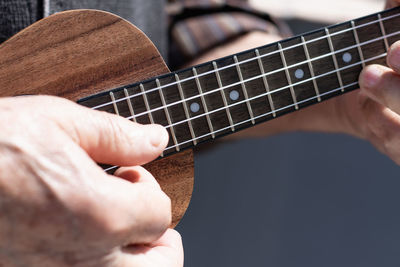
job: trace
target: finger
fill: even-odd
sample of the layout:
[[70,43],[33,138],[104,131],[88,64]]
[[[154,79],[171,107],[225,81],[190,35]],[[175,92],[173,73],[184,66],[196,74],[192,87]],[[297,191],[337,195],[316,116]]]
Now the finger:
[[400,41],[397,41],[391,46],[388,52],[387,61],[388,65],[397,73],[400,74]]
[[96,177],[95,191],[96,191],[95,199],[91,200],[90,215],[103,226],[103,231],[109,234],[109,236],[119,244],[146,244],[157,240],[168,228],[171,223],[171,202],[168,196],[161,190],[152,177],[139,177],[138,182],[134,183],[110,175],[108,176],[103,174],[101,177]]
[[[166,147],[168,140],[168,136],[164,128],[159,125],[141,125],[130,121],[121,117],[103,112],[98,112],[90,110],[86,110],[88,116],[84,117],[72,124],[74,128],[73,131],[78,133],[79,139],[78,141],[80,145],[94,160],[98,162],[123,166],[142,165],[158,157]],[[86,128],[82,126],[86,124]]]
[[118,262],[125,263],[120,266],[155,266],[178,267],[182,267],[184,260],[184,255],[181,236],[178,232],[172,229],[168,229],[160,239],[150,244],[143,246],[130,246],[123,248],[117,258]]
[[[88,153],[91,158],[100,163],[112,164],[116,165],[125,166],[141,165],[154,159],[160,155],[166,146],[168,141],[168,135],[165,129],[159,125],[139,125],[119,116],[86,108],[69,101],[54,97],[45,97],[49,105],[56,106],[57,114],[50,113],[46,115],[52,117],[56,123]],[[39,102],[39,105],[43,106],[43,102]],[[36,97],[39,99],[44,97]]]
[[180,251],[183,257],[183,252],[182,239],[180,233],[173,229],[168,229],[159,239],[151,244],[152,247],[170,247]]
[[388,108],[378,103],[371,99],[369,99],[364,103],[363,108],[366,120],[366,124],[370,131],[370,135],[368,138],[379,150],[387,155],[397,163],[400,163],[400,115],[392,111]]
[[[95,240],[100,243],[106,240],[110,247],[132,244],[147,244],[159,239],[171,224],[172,217],[171,213],[171,199],[161,190],[154,177],[142,167],[128,167],[122,168],[117,172],[122,178],[107,174],[94,163],[80,147],[70,141],[72,145],[70,151],[73,155],[73,165],[79,164],[86,167],[73,172],[79,179],[69,179],[70,186],[64,188],[58,198],[63,199],[67,209],[79,219],[76,223],[82,226],[91,226],[83,232],[88,240]],[[46,183],[54,187],[60,186],[57,179],[47,179]],[[135,180],[133,184],[130,179]]]
[[153,176],[152,174],[142,167],[140,166],[135,166],[133,167],[122,167],[117,170],[114,174],[114,176],[116,176],[131,182],[134,183],[145,183],[158,189],[160,189],[160,186],[157,181]]
[[400,114],[400,76],[395,73],[394,71],[389,68],[383,66],[377,65],[369,65],[361,73],[359,82],[362,92],[379,103],[383,105]]
[[387,0],[386,4],[386,8],[392,8],[398,6],[400,3],[400,1],[398,0]]

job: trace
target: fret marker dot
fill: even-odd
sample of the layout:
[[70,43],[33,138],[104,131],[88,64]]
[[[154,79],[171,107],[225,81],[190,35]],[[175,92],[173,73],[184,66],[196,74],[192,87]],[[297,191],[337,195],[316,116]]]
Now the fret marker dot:
[[194,113],[196,113],[200,110],[200,106],[197,102],[193,102],[190,106],[190,110]]
[[347,63],[351,62],[352,58],[351,54],[347,52],[343,54],[342,58],[345,63]]
[[295,72],[295,77],[298,79],[302,79],[304,76],[304,71],[301,69],[297,69]]
[[229,95],[231,100],[234,101],[238,100],[239,98],[239,92],[235,90],[232,90]]

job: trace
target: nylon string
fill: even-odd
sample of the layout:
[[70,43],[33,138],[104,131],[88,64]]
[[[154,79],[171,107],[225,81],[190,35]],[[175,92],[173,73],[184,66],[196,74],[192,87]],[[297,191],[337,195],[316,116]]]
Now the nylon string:
[[[114,101],[110,101],[91,108],[93,109],[97,109],[120,102],[140,96],[145,95],[158,90],[171,86],[198,78],[204,76],[211,74],[214,74],[222,70],[234,67],[238,65],[242,64],[263,58],[281,52],[278,50],[269,53],[254,57],[235,63],[219,68],[196,75],[177,81],[146,90],[145,92],[141,92],[130,96],[117,99]],[[270,75],[280,71],[298,66],[312,61],[321,59],[325,57],[331,56],[348,50],[354,48],[387,38],[396,35],[400,33],[400,31],[393,33],[357,44],[332,52],[301,62],[290,65],[286,68],[283,68],[266,73],[264,75]],[[400,14],[396,14],[391,16],[390,16],[353,27],[340,31],[330,34],[326,35],[291,46],[281,49],[284,51],[300,46],[340,34],[349,31],[394,18],[400,16]],[[142,113],[136,115],[138,116],[146,114],[150,112],[156,111],[172,105],[181,103],[188,100],[199,97],[200,95],[176,102],[168,104],[167,106],[162,106],[152,110]],[[223,89],[240,84],[241,82],[229,85],[228,85],[223,88],[218,88],[215,90],[206,92],[205,94],[216,92],[219,89]],[[242,81],[245,82],[250,81],[261,77],[263,76],[258,76]]]
[[[304,100],[276,109],[272,111],[234,124],[191,139],[171,146],[166,148],[164,151],[175,148],[187,143],[193,142],[200,139],[229,129],[249,122],[254,119],[255,120],[270,115],[274,112],[278,112],[295,106],[296,105],[306,103],[315,99],[344,89],[359,84],[355,82],[326,92]],[[226,109],[239,104],[283,90],[291,86],[295,86],[348,68],[384,57],[388,54],[383,52],[383,54],[346,66],[336,70],[332,71],[283,87],[258,95],[247,100],[240,101],[200,115],[172,124],[165,126],[166,129],[194,119],[206,116],[213,113]],[[333,52],[299,63],[288,66],[287,69],[312,61],[337,54],[350,49],[380,40],[399,34],[399,31],[386,35]],[[94,107],[93,109],[95,109],[118,102],[130,99],[157,90],[189,80],[197,78],[195,77],[189,77],[189,78],[148,90],[148,91],[127,97],[123,98]],[[202,94],[205,95],[231,87],[249,81],[273,74],[284,69],[284,68],[276,70],[233,84],[204,93]],[[193,97],[171,103],[170,104],[129,117],[128,119],[139,117],[163,108],[181,103],[200,96],[198,95]],[[243,61],[218,69],[197,75],[197,77],[207,75],[211,73],[216,73],[217,71],[241,64],[267,56],[269,55],[267,54],[257,57],[256,57]],[[319,38],[304,42],[291,47],[284,48],[284,50],[303,45],[304,43],[308,43],[329,37],[328,36],[324,36]],[[375,23],[381,20],[376,20],[353,28],[358,28]],[[353,30],[352,28],[331,34],[330,36]],[[400,16],[400,13],[392,16],[384,18],[381,21]],[[113,166],[104,170],[107,171],[117,168],[117,166]],[[275,51],[269,54],[278,53],[280,51]]]
[[[342,87],[340,87],[312,97],[306,99],[274,110],[264,114],[259,115],[253,118],[248,119],[228,126],[208,133],[176,144],[168,147],[164,151],[170,149],[175,148],[184,144],[196,141],[208,136],[230,129],[232,126],[235,127],[249,122],[253,119],[256,120],[272,114],[272,113],[277,112],[293,107],[297,104],[302,104],[306,103],[315,99],[341,90],[358,84],[358,82],[353,82],[355,83],[348,84]],[[387,55],[387,53],[382,53],[384,54],[365,60],[364,62],[372,61],[378,58],[381,58]],[[167,129],[182,123],[189,121],[189,120],[185,120],[177,123],[166,126],[164,127]],[[238,104],[240,103],[236,103],[219,109],[222,110]],[[113,166],[104,170],[107,171],[117,168],[117,166]],[[201,117],[208,115],[204,113],[196,117],[189,119],[193,119]],[[209,115],[219,110],[212,110],[214,111],[208,112]],[[255,96],[257,97],[250,98],[249,101],[256,98],[261,96]],[[240,102],[242,103],[248,100],[245,100]],[[362,62],[358,62],[357,65],[361,63]]]
[[[231,128],[233,126],[229,126],[225,127],[209,133],[191,139],[177,144],[169,147],[165,148],[164,152],[165,151],[169,149],[177,147],[187,143],[195,141],[208,136]],[[354,82],[345,86],[334,89],[321,94],[318,95],[320,96],[324,96],[341,90],[358,84],[358,82]],[[298,101],[297,104],[301,104],[306,103],[317,98],[319,96],[315,96],[301,101]],[[275,111],[273,112],[278,112],[295,106],[295,104],[291,104],[281,108],[273,110]],[[253,118],[254,120],[259,119],[265,116],[267,116],[273,113],[272,111],[267,113],[259,115]],[[237,123],[232,125],[235,127],[251,121],[252,120],[251,118]],[[113,166],[106,169],[104,169],[105,172],[118,168],[118,166]]]
[[[187,119],[165,126],[163,126],[167,129],[186,122],[214,113],[240,104],[246,103],[247,101],[251,101],[261,97],[269,95],[273,93],[281,91],[285,89],[288,89],[289,87],[298,85],[300,82],[299,83],[285,86],[272,91],[271,91],[240,101],[234,103],[211,111],[200,114],[189,119]],[[360,64],[364,62],[365,63],[384,57],[388,54],[387,53],[383,53],[383,54],[368,59],[363,61],[360,61],[337,70],[338,71],[353,67]],[[316,76],[314,77],[318,78],[331,74],[335,73],[337,71],[330,71],[330,72]],[[313,80],[315,78],[309,78],[310,79],[306,79],[309,81]],[[275,108],[274,112],[278,111]],[[307,81],[306,80],[305,79],[302,83]],[[323,94],[319,94],[320,97]],[[126,119],[130,119],[129,117]],[[318,95],[315,96],[318,97]],[[345,87],[347,86],[342,86]],[[271,113],[273,112],[272,110]],[[236,125],[231,125],[234,126]]]

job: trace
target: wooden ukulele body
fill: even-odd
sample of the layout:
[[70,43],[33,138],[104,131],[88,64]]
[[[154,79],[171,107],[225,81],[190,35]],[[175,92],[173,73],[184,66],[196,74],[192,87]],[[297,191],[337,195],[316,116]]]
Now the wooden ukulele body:
[[[0,97],[23,95],[43,94],[60,96],[74,101],[97,93],[143,80],[169,72],[168,68],[152,42],[136,27],[119,17],[106,12],[91,10],[77,10],[59,13],[36,23],[21,32],[4,43],[0,47]],[[173,227],[177,224],[184,214],[189,204],[193,188],[194,170],[192,149],[151,163],[145,166],[156,178],[165,192],[169,195],[172,201],[173,213]]]

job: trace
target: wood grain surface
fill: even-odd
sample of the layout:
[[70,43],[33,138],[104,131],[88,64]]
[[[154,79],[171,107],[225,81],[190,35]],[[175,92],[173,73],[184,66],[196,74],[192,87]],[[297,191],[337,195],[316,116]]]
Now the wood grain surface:
[[[106,90],[132,83],[170,72],[154,45],[139,29],[121,18],[106,12],[90,10],[78,10],[59,13],[42,20],[29,27],[7,41],[0,46],[0,96],[12,96],[32,94],[43,94],[56,95],[75,101],[81,98]],[[192,151],[191,150],[145,165],[158,180],[165,191],[172,199],[173,213],[173,226],[178,223],[188,206],[193,188],[193,158]]]

